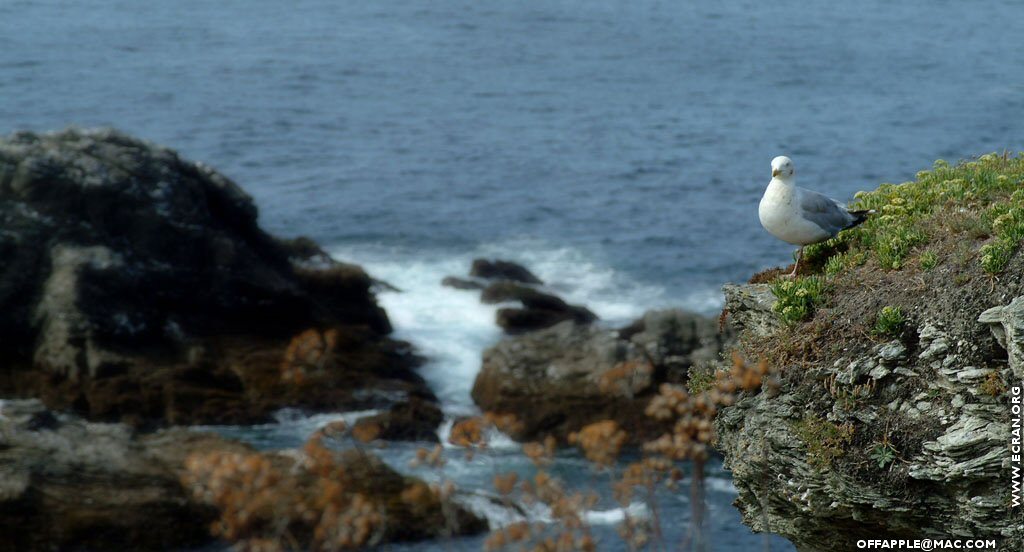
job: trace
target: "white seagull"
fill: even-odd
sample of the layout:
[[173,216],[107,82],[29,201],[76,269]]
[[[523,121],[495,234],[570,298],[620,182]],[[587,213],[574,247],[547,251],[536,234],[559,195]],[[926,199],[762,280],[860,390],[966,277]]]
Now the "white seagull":
[[866,220],[873,210],[849,210],[845,204],[816,192],[795,186],[793,162],[786,156],[778,156],[771,161],[772,177],[759,204],[759,216],[761,224],[769,233],[783,241],[800,246],[793,272],[788,276],[795,277],[798,272],[804,246],[824,241],[836,236],[841,231],[856,226]]

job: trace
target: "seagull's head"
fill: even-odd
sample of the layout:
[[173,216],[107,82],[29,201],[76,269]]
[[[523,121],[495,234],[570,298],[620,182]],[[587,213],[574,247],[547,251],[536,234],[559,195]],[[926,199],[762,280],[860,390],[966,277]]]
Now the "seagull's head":
[[793,162],[790,158],[783,156],[778,156],[772,160],[771,165],[773,178],[778,178],[787,179],[791,178],[794,174]]

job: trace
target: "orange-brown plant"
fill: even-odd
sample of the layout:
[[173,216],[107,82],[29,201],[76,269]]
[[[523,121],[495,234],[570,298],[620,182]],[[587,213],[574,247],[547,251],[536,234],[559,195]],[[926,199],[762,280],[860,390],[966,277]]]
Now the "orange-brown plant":
[[304,331],[292,339],[285,351],[280,367],[282,381],[298,385],[303,384],[308,373],[323,371],[330,356],[336,347],[339,335],[337,329],[330,329],[323,331],[313,328]]

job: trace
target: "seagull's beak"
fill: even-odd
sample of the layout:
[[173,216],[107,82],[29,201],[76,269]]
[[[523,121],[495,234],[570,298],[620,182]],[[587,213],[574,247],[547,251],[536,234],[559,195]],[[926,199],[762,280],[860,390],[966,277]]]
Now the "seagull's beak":
[[772,174],[772,176],[773,178],[778,176],[782,172],[778,169],[773,169]]

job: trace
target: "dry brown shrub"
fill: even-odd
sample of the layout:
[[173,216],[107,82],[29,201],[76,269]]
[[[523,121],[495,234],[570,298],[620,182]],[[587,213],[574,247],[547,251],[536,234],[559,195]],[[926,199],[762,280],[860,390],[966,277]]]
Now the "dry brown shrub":
[[569,435],[569,442],[582,448],[588,460],[602,467],[609,467],[613,465],[618,457],[622,447],[628,439],[628,434],[619,428],[617,423],[613,420],[606,420],[587,425],[580,430]]
[[255,452],[195,452],[186,459],[182,482],[195,498],[214,506],[220,511],[220,518],[210,527],[213,534],[235,544],[237,548],[244,550],[293,550],[306,549],[316,551],[358,548],[378,542],[385,525],[383,506],[358,493],[346,493],[344,481],[344,469],[334,454],[320,443],[323,435],[319,432],[304,445],[305,467],[314,480],[305,482],[293,474],[285,474],[265,455]]
[[650,362],[643,360],[629,360],[617,364],[600,375],[597,382],[599,390],[605,393],[615,393],[631,397],[635,392],[647,386],[655,367]]
[[514,435],[522,432],[524,426],[514,414],[500,414],[489,412],[484,414],[484,421],[487,427],[493,427],[504,433]]
[[282,381],[296,385],[304,384],[307,374],[322,371],[326,365],[331,353],[335,350],[339,335],[337,329],[330,329],[323,331],[314,328],[310,328],[295,336],[290,342],[285,351],[280,367]]
[[493,484],[498,492],[503,495],[509,495],[515,490],[518,479],[518,474],[515,472],[510,472],[504,475],[498,474],[494,475]]
[[[684,476],[680,462],[687,462],[692,466],[691,491],[692,512],[690,530],[683,548],[703,549],[706,543],[703,536],[704,502],[703,488],[704,464],[709,457],[711,444],[715,441],[714,418],[722,407],[733,405],[741,392],[754,392],[760,389],[777,390],[779,383],[765,361],[750,365],[735,354],[730,370],[717,372],[714,380],[705,391],[691,395],[683,386],[663,384],[647,406],[646,414],[665,423],[668,431],[643,445],[644,459],[626,466],[620,478],[612,483],[613,498],[626,509],[641,490],[651,515],[638,518],[628,514],[617,529],[631,550],[652,546],[664,546],[655,494],[656,488],[662,483],[675,490]],[[550,507],[553,523],[546,524],[517,523],[492,533],[485,544],[487,551],[512,546],[519,550],[550,551],[595,550],[597,545],[586,523],[584,514],[598,503],[598,495],[587,492],[573,492],[547,471],[540,469],[532,479],[519,479],[515,473],[494,476],[494,487],[500,494],[510,500],[518,492],[517,499],[527,504],[540,502]],[[629,436],[613,420],[605,420],[590,424],[569,435],[569,443],[580,447],[590,462],[603,469],[614,465]],[[603,391],[613,391],[644,373],[643,363],[622,363],[602,375],[599,382]],[[551,462],[557,442],[549,436],[543,443],[534,442],[523,444],[523,453],[541,469]],[[486,415],[484,420],[494,425],[493,415]],[[471,432],[466,442],[477,434]]]
[[362,443],[370,443],[377,439],[380,434],[382,429],[380,425],[374,422],[367,422],[357,423],[352,429],[352,434],[353,438]]
[[476,447],[485,445],[483,438],[484,431],[487,425],[486,419],[479,417],[465,418],[452,426],[448,440],[452,444],[456,446],[467,447]]

